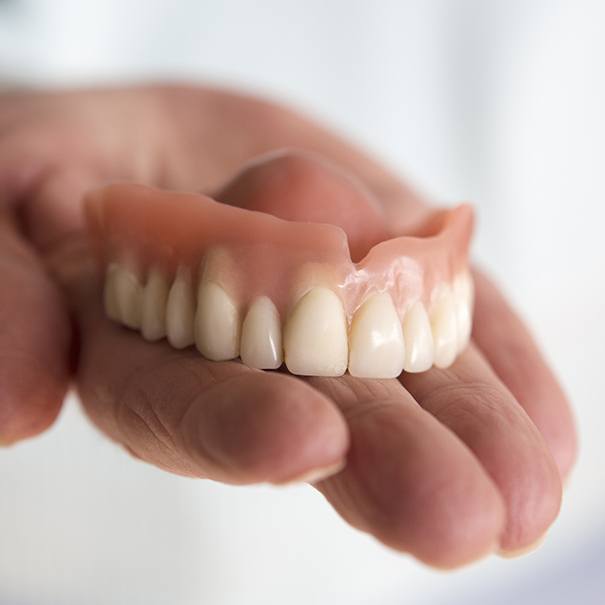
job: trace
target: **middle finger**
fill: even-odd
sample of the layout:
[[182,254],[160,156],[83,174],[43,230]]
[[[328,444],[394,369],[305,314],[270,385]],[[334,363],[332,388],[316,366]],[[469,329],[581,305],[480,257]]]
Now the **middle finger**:
[[455,433],[474,453],[500,490],[506,507],[506,523],[499,547],[505,551],[515,551],[524,548],[538,540],[558,515],[561,497],[561,483],[557,469],[541,435],[517,401],[501,382],[476,348],[472,344],[449,369],[443,370],[434,368],[425,373],[401,375],[401,381],[422,407]]

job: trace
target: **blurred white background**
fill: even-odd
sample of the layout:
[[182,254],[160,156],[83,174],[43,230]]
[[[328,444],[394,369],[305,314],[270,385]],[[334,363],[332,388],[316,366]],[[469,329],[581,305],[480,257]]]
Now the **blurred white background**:
[[480,220],[475,255],[498,277],[533,327],[575,404],[583,450],[560,516],[540,551],[512,562],[494,557],[470,568],[448,574],[431,571],[346,526],[312,488],[235,488],[173,477],[130,459],[91,428],[71,400],[54,428],[42,437],[0,453],[0,605],[259,603],[438,604],[449,603],[603,603],[599,574],[605,565],[604,409],[599,391],[605,338],[604,162],[605,154],[605,3],[595,0],[434,0],[365,2],[350,0],[162,1],[140,0],[0,0],[0,79],[5,82],[63,85],[169,78],[210,81],[253,90],[291,102],[364,144],[440,202],[470,199],[478,203]]

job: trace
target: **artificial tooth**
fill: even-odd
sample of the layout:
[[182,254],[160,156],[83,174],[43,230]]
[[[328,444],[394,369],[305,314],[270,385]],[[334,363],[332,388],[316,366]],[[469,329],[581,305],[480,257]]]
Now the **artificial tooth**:
[[457,275],[454,280],[453,287],[455,292],[459,292],[464,299],[472,306],[474,295],[474,285],[472,276],[469,270],[465,270]]
[[107,267],[104,286],[104,307],[106,315],[113,321],[121,321],[117,298],[117,278],[119,266],[115,263],[111,263]]
[[467,345],[469,341],[472,328],[473,285],[471,276],[467,271],[458,275],[454,280],[453,285],[453,289],[456,311],[457,335],[457,344],[458,352],[462,351]]
[[115,271],[114,279],[116,303],[119,319],[126,326],[137,330],[141,324],[142,288],[140,281],[134,272],[118,264]]
[[347,325],[343,307],[339,297],[330,289],[323,287],[315,287],[307,292],[298,302],[285,325],[284,336],[285,363],[292,374],[312,376],[340,376],[346,371],[348,358]]
[[169,290],[169,286],[167,277],[164,271],[154,266],[150,271],[143,292],[141,331],[144,338],[150,341],[158,340],[166,336],[166,309]]
[[405,356],[404,371],[414,373],[426,371],[432,366],[434,358],[434,350],[433,339],[430,321],[424,305],[421,301],[416,301],[407,312],[403,321],[403,330],[405,345]]
[[349,341],[350,350],[348,367],[351,375],[363,378],[393,378],[398,376],[403,368],[405,357],[405,349],[401,323],[391,297],[386,292],[374,295],[363,303],[355,314],[351,326]]
[[169,291],[166,306],[166,327],[167,339],[172,346],[179,349],[192,345],[194,341],[194,322],[195,306],[191,270],[183,266],[178,266],[174,281]]
[[208,281],[201,281],[198,292],[197,310],[195,317],[195,342],[198,349],[206,358],[215,361],[222,361],[232,359],[239,355],[240,326],[239,313],[236,305],[224,289],[216,283]]
[[242,325],[240,351],[241,360],[247,366],[259,369],[275,369],[281,366],[283,360],[280,318],[276,307],[268,297],[262,296],[254,300],[247,313]]
[[454,362],[457,352],[457,337],[456,312],[454,299],[451,288],[444,284],[439,287],[439,291],[434,301],[431,313],[431,323],[434,346],[434,365],[440,368],[447,368]]

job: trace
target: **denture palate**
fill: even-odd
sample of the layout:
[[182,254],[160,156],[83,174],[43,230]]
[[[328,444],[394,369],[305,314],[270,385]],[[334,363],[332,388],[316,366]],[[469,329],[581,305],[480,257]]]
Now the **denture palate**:
[[104,304],[107,317],[139,332],[149,341],[167,340],[176,350],[194,345],[204,357],[215,362],[240,358],[244,364],[257,369],[278,369],[284,362],[291,373],[304,376],[338,376],[347,372],[361,378],[394,378],[403,371],[418,372],[450,366],[469,341],[472,321],[473,285],[468,266],[468,250],[474,217],[470,206],[464,204],[450,210],[437,210],[413,234],[398,234],[371,247],[357,263],[352,261],[345,232],[336,225],[287,221],[269,214],[222,204],[202,195],[168,192],[137,185],[110,185],[89,195],[87,202],[89,225],[94,235],[104,279]]

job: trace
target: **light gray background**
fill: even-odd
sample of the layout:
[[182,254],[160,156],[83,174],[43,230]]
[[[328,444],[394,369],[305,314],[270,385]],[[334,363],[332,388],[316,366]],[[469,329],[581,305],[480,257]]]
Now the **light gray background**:
[[605,562],[603,397],[600,391],[605,337],[604,167],[605,149],[605,4],[597,1],[523,1],[437,0],[361,2],[349,0],[163,1],[140,0],[68,1],[0,0],[0,77],[5,81],[44,84],[77,84],[164,77],[210,80],[267,94],[295,104],[361,142],[442,203],[470,198],[480,206],[476,257],[492,269],[533,326],[576,406],[582,444],[581,459],[569,487],[561,516],[538,553],[511,562],[494,557],[457,573],[437,573],[390,551],[345,525],[312,488],[236,488],[172,477],[129,458],[90,427],[71,400],[56,426],[45,436],[0,453],[0,603],[10,605],[256,603],[440,604],[469,603],[602,603],[600,575]]

